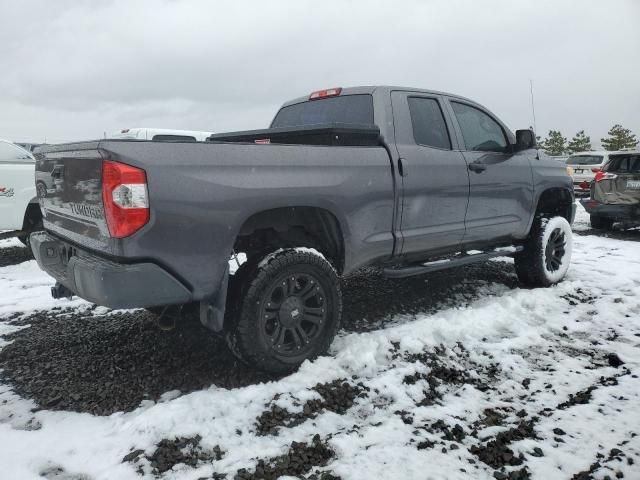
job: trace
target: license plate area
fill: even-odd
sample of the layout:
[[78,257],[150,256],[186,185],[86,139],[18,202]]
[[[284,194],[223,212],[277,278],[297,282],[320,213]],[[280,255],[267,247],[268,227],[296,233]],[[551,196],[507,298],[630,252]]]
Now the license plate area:
[[636,189],[640,190],[640,180],[627,180],[626,184],[626,188],[629,189]]

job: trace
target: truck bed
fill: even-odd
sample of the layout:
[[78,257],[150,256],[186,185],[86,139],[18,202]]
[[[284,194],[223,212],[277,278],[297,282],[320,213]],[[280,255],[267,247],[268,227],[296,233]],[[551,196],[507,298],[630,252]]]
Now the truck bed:
[[[282,208],[312,207],[338,213],[338,220],[345,233],[345,269],[351,269],[393,252],[394,182],[389,155],[385,148],[376,146],[326,146],[208,142],[173,143],[123,140],[102,140],[90,142],[48,146],[37,151],[36,181],[45,183],[50,193],[40,200],[45,212],[44,225],[46,230],[78,247],[123,263],[147,261],[157,264],[193,289],[194,300],[215,291],[225,270],[235,238],[244,223],[255,213]],[[103,206],[102,165],[106,159],[145,169],[150,209],[150,221],[140,230],[127,238],[114,238],[109,235]]]

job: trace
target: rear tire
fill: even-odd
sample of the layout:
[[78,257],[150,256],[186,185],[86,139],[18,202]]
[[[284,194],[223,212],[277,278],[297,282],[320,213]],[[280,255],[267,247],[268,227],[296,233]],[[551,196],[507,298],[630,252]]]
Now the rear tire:
[[243,266],[232,278],[229,297],[227,343],[234,354],[255,368],[276,374],[290,373],[306,360],[311,360],[327,351],[340,325],[342,309],[342,299],[339,278],[333,266],[321,256],[310,252],[288,249],[267,256],[259,263],[252,262]]
[[590,223],[592,228],[600,230],[611,230],[613,226],[614,221],[597,215],[591,214],[590,217]]
[[519,280],[524,284],[530,286],[547,287],[559,282],[563,279],[569,267],[572,250],[572,233],[570,223],[563,217],[558,216],[550,218],[537,218],[527,239],[524,244],[524,250],[515,254],[515,267]]

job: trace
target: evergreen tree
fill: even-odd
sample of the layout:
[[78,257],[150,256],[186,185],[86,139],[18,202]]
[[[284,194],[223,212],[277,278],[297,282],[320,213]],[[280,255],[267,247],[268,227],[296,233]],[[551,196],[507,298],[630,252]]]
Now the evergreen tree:
[[624,128],[619,124],[615,124],[608,132],[608,137],[600,140],[605,150],[610,151],[620,150],[626,148],[635,148],[639,143],[634,134],[628,129]]
[[586,151],[591,151],[592,149],[590,137],[585,135],[584,129],[576,134],[568,144],[567,147],[568,152],[571,153]]
[[550,130],[548,135],[543,144],[545,153],[552,156],[560,156],[564,154],[567,150],[567,138],[562,135],[560,131],[554,130]]
[[536,135],[536,145],[538,149],[540,149],[544,150],[545,148],[545,143],[543,139],[538,135]]

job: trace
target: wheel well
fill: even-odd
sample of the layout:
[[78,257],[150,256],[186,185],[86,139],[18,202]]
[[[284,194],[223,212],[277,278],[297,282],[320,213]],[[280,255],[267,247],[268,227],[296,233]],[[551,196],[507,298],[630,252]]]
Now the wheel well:
[[561,216],[568,220],[566,221],[571,221],[573,198],[572,192],[564,188],[551,188],[543,192],[539,198],[536,210],[536,216]]
[[342,231],[339,223],[335,216],[325,209],[314,207],[286,207],[264,211],[253,215],[244,223],[239,232],[234,245],[234,252],[243,252],[247,255],[247,259],[254,258],[279,248],[296,247],[300,246],[314,248],[320,252],[341,272],[344,265],[344,244]]

